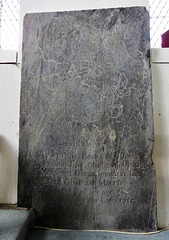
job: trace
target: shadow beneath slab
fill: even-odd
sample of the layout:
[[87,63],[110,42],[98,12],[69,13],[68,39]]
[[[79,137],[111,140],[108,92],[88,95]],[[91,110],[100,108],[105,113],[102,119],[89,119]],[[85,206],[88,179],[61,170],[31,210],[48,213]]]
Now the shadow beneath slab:
[[104,239],[111,240],[164,240],[169,239],[169,230],[164,231],[155,233],[145,234],[138,234],[122,233],[118,232],[102,231],[89,231],[61,230],[51,230],[35,229],[31,229],[26,240],[57,240],[90,240],[88,239],[95,240],[106,240]]

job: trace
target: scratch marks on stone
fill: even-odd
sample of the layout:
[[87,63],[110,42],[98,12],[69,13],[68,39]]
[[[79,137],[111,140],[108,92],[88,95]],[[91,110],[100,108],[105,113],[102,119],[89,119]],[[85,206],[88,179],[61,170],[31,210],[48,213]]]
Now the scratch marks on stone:
[[53,60],[46,59],[43,52],[38,43],[37,42],[37,47],[40,51],[42,56],[43,61],[46,62],[50,62],[51,63],[52,62],[57,64],[57,62]]

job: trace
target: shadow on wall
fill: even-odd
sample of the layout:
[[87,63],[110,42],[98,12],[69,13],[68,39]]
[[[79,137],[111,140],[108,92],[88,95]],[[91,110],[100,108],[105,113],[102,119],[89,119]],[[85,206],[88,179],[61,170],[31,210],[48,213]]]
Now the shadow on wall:
[[16,161],[17,163],[16,158],[17,158],[16,154],[8,142],[4,137],[0,135],[0,203],[9,203],[7,204],[14,203],[12,204],[16,203],[16,180],[17,182],[16,175],[17,168]]
[[161,131],[161,135],[157,134],[155,135],[154,150],[153,155],[156,172],[156,176],[157,196],[157,210],[158,222],[159,228],[169,227],[169,210],[168,212],[169,206],[168,207],[169,200],[169,193],[168,188],[169,178],[168,171],[169,167],[168,158],[169,154],[168,145],[168,136],[164,136],[165,134],[165,129],[163,129],[163,126],[165,126],[165,122],[163,125],[159,126]]

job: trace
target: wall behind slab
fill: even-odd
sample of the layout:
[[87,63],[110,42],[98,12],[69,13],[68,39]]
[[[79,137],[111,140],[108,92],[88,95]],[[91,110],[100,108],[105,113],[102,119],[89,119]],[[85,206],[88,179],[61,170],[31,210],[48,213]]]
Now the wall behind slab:
[[169,99],[169,78],[168,80],[169,72],[169,49],[152,49],[152,66],[153,88],[153,96],[154,118],[154,136],[155,134],[154,141],[155,139],[154,145],[153,158],[155,166],[156,171],[157,189],[157,194],[158,224],[159,228],[168,227],[169,225],[169,165],[169,109],[168,105]]
[[[17,180],[18,158],[18,147],[19,125],[19,120],[20,84],[21,80],[20,73],[20,68],[14,64],[1,64],[2,62],[6,62],[6,58],[3,58],[4,52],[1,51],[0,56],[0,107],[1,111],[0,116],[0,203],[17,203]],[[126,7],[135,6],[135,0],[79,0],[47,0],[49,1],[43,0],[28,0],[21,0],[20,34],[19,55],[18,62],[21,63],[22,53],[21,51],[22,47],[22,34],[23,18],[26,13],[35,12],[60,11],[71,10],[92,9],[97,8]],[[149,9],[149,5],[147,0],[137,0],[137,6],[145,6]],[[10,58],[11,54],[5,53],[10,63]]]
[[[20,67],[13,64],[0,64],[0,107],[1,111],[0,116],[0,203],[17,203],[17,180],[18,158],[18,147],[19,125],[19,120],[20,84],[21,80],[20,73]],[[19,55],[18,62],[21,63],[22,35],[23,18],[26,13],[35,12],[62,11],[101,8],[125,7],[136,6],[145,6],[149,10],[149,4],[147,0],[138,0],[136,5],[135,0],[79,0],[47,0],[49,1],[43,0],[28,0],[21,0],[20,36]],[[2,53],[0,54],[0,63],[3,62],[3,56],[1,60]],[[6,52],[6,56],[10,57]]]
[[[20,69],[18,66],[9,64],[0,65],[0,107],[1,111],[0,116],[0,203],[16,203],[17,199],[17,183],[18,151],[19,114],[19,105],[20,79]],[[155,142],[153,158],[155,163],[157,178],[158,208],[159,227],[165,227],[169,225],[169,190],[168,185],[169,179],[168,175],[169,169],[169,126],[168,115],[169,111],[167,108],[168,100],[168,89],[167,76],[169,76],[169,66],[167,63],[161,64],[158,60],[152,64],[153,78],[154,110],[155,132]],[[149,10],[149,1],[147,0],[98,0],[47,0],[28,0],[30,1],[21,0],[21,10],[20,33],[19,62],[21,62],[21,52],[22,32],[23,18],[26,13],[35,12],[60,11],[69,10],[77,10],[86,9],[119,7],[142,6],[146,6]],[[166,53],[165,55],[166,50],[159,49],[161,50],[154,56],[158,59],[165,59]]]
[[0,64],[0,203],[16,203],[17,199],[17,178],[18,156],[18,149],[19,127],[19,106],[20,98],[19,100],[20,92],[20,69],[17,65],[11,64]]

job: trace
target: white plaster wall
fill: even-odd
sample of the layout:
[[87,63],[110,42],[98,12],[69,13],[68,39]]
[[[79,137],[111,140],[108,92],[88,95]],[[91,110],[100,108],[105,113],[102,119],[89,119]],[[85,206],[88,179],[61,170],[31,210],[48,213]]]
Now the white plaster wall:
[[[18,147],[19,125],[19,118],[20,84],[21,80],[20,73],[20,67],[14,64],[4,64],[0,64],[0,203],[13,203],[13,204],[17,202],[17,181],[18,159]],[[145,6],[149,10],[149,4],[148,0],[113,0],[115,1],[109,0],[51,0],[45,1],[47,0],[28,0],[21,0],[21,7],[20,30],[20,34],[19,55],[18,62],[21,62],[22,30],[23,22],[23,18],[26,13],[35,12],[61,11],[68,10],[78,10],[85,9],[104,8],[122,7],[139,6]],[[0,61],[2,63],[4,59],[0,59]],[[2,58],[3,54],[0,54]],[[9,60],[10,63],[10,55]]]
[[19,124],[18,126],[19,120],[19,105],[20,73],[20,69],[17,65],[11,64],[0,64],[0,203],[16,203],[17,199],[17,171],[18,163],[17,165],[18,151],[18,138]]
[[[18,146],[19,113],[19,100],[20,78],[20,69],[15,65],[0,65],[0,107],[1,111],[0,116],[0,203],[4,202],[9,203],[15,203],[17,198],[17,168]],[[157,178],[158,208],[159,227],[164,227],[169,225],[169,189],[168,187],[169,177],[169,120],[168,122],[169,114],[168,104],[169,96],[167,93],[169,87],[169,83],[167,82],[169,74],[169,64],[152,63],[153,76],[154,112],[155,134],[155,141],[153,158],[155,163]],[[147,0],[99,0],[47,0],[28,0],[30,1],[21,0],[21,13],[20,36],[20,42],[22,42],[22,33],[23,17],[25,13],[34,12],[60,11],[69,10],[77,10],[86,9],[119,7],[140,6],[146,6],[149,10],[149,1]],[[19,57],[19,61],[21,61],[21,45],[20,43]],[[159,56],[163,58],[163,53]],[[158,60],[158,55],[156,55],[156,56]]]
[[[157,202],[158,226],[161,228],[169,226],[169,103],[168,105],[169,99],[169,54],[168,57],[168,63],[162,63],[156,62],[152,64],[153,88],[153,95],[154,117],[154,132],[155,138],[153,156],[156,171],[157,193]],[[162,49],[163,54],[164,58],[160,60],[162,61],[166,58],[164,49]],[[156,60],[158,61],[159,56],[156,56]],[[160,55],[162,58],[161,54]]]
[[43,0],[35,0],[37,1],[32,0],[26,1],[28,0],[21,0],[22,12],[22,13],[29,12],[38,12],[47,11],[45,12],[51,11],[78,10],[86,9],[105,8],[123,7],[136,6],[145,6],[149,9],[149,0],[112,0],[65,0],[59,1],[61,0],[47,0],[49,1]]

